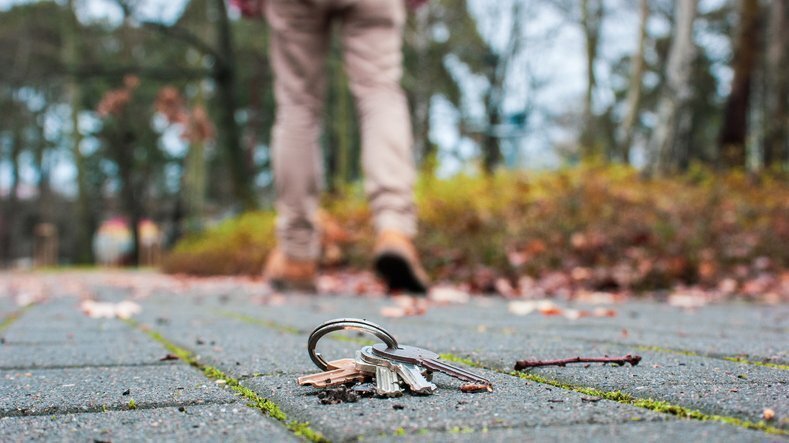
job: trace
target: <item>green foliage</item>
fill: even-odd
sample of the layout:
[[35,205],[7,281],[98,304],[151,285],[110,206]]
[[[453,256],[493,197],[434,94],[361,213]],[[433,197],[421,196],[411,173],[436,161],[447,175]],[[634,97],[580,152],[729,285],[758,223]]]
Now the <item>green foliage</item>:
[[199,234],[188,237],[179,243],[164,261],[163,268],[166,272],[202,275],[233,274],[245,274],[252,275],[260,273],[266,257],[275,244],[274,233],[275,218],[272,212],[251,212],[234,219],[227,220]]
[[[416,188],[421,232],[417,242],[425,264],[435,279],[469,282],[474,290],[489,291],[497,277],[514,279],[527,274],[539,278],[557,270],[565,275],[566,285],[593,289],[625,289],[642,290],[669,287],[677,283],[716,284],[724,278],[745,279],[755,271],[755,262],[776,272],[789,265],[789,252],[783,247],[789,240],[785,214],[789,213],[789,190],[784,179],[763,177],[756,181],[736,172],[721,177],[698,167],[684,176],[646,180],[631,168],[589,165],[555,172],[537,173],[501,172],[491,177],[459,176],[444,180],[425,177]],[[253,213],[180,243],[168,261],[167,271],[202,274],[257,273],[273,243],[273,213]],[[369,213],[361,193],[351,190],[326,202],[327,209],[353,238],[344,249],[351,266],[367,266],[373,237]]]

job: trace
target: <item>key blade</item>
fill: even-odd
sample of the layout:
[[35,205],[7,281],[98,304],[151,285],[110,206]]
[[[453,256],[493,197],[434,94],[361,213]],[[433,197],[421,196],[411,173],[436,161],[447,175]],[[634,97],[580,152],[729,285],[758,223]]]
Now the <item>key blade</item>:
[[304,376],[298,378],[298,384],[303,386],[308,385],[318,388],[332,387],[351,382],[363,381],[367,379],[367,375],[359,371],[354,367],[349,368],[342,368]]
[[451,364],[440,361],[436,359],[420,359],[419,365],[431,370],[443,373],[450,376],[470,383],[492,385],[490,381],[482,377],[475,373]]
[[400,386],[398,374],[396,372],[389,368],[381,366],[377,366],[375,371],[376,383],[376,394],[385,397],[398,397],[402,395],[402,390]]
[[328,370],[333,370],[337,369],[355,367],[355,360],[351,358],[343,358],[345,359],[340,359],[328,362]]
[[424,394],[432,394],[437,390],[437,386],[429,381],[422,375],[419,367],[408,363],[396,362],[391,365],[397,373],[409,387],[413,393]]

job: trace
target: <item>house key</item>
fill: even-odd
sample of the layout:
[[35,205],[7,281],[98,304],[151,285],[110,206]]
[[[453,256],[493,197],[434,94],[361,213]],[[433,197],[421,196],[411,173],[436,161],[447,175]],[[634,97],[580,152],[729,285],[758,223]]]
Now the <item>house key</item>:
[[492,382],[472,372],[454,365],[439,361],[439,355],[431,351],[411,346],[387,347],[387,344],[380,343],[371,346],[372,353],[376,355],[393,361],[406,363],[420,366],[426,369],[440,372],[458,379],[471,383],[491,386]]

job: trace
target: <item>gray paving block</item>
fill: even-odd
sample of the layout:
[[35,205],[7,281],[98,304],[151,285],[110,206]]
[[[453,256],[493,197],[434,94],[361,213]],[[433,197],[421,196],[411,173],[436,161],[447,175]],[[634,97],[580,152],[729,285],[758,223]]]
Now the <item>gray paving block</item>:
[[0,369],[30,369],[96,366],[115,366],[156,365],[161,364],[159,360],[166,356],[167,352],[162,347],[143,336],[129,334],[127,339],[98,340],[94,342],[53,344],[10,344],[0,345]]
[[457,427],[469,427],[475,429],[521,426],[529,427],[565,424],[618,423],[633,420],[658,421],[666,419],[666,415],[605,400],[594,402],[583,401],[580,394],[525,381],[514,377],[488,372],[482,373],[494,383],[494,392],[473,394],[463,393],[459,390],[460,382],[440,374],[435,375],[434,381],[440,389],[434,395],[424,396],[407,395],[395,399],[363,398],[359,402],[330,405],[321,405],[316,395],[319,391],[313,388],[298,386],[294,376],[275,376],[250,379],[241,383],[277,403],[293,418],[307,422],[333,440],[351,440],[361,436],[372,437],[391,433],[401,428],[408,433],[414,433],[423,429],[444,431]]
[[[249,324],[226,316],[219,311],[200,306],[185,305],[176,311],[161,311],[153,309],[150,304],[144,304],[147,313],[162,312],[168,314],[165,322],[157,321],[154,314],[140,316],[139,321],[144,322],[171,341],[194,352],[201,362],[217,367],[233,377],[245,377],[253,374],[294,373],[315,368],[307,354],[307,335],[282,332],[258,325]],[[358,345],[328,340],[320,342],[320,350],[337,358],[352,357]]]
[[[172,364],[153,367],[121,367],[23,371],[9,370],[0,371],[0,416],[23,415],[41,415],[93,411],[100,411],[104,409],[126,410],[132,399],[140,409],[161,406],[230,402],[236,399],[229,390],[221,388],[194,369],[181,363],[173,362]],[[129,395],[123,395],[128,389]]]
[[717,423],[679,420],[672,420],[663,422],[632,422],[628,423],[543,426],[523,428],[489,429],[485,431],[473,431],[461,428],[441,433],[424,433],[420,435],[388,436],[375,440],[386,442],[414,442],[418,441],[445,442],[561,442],[596,442],[625,441],[651,442],[684,441],[747,442],[760,442],[781,441],[778,437],[767,435],[761,432],[748,430]]
[[10,417],[0,418],[0,439],[7,442],[52,441],[126,441],[131,442],[146,441],[201,442],[232,441],[236,442],[257,441],[300,441],[279,423],[246,406],[240,402],[235,403],[187,406],[182,411],[177,407],[170,407],[130,411],[114,411],[30,417]]

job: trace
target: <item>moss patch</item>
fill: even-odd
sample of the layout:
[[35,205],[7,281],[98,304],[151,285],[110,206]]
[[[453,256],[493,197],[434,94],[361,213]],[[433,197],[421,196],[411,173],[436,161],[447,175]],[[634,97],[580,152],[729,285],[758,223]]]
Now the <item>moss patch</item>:
[[200,363],[191,351],[178,346],[154,330],[139,327],[135,321],[127,320],[128,324],[139,329],[161,344],[171,353],[192,366],[202,371],[205,376],[211,379],[224,381],[226,386],[248,401],[247,406],[255,408],[267,415],[280,422],[296,435],[313,442],[326,443],[330,442],[320,433],[312,429],[307,423],[289,419],[285,413],[277,404],[270,400],[260,396],[254,391],[241,385],[239,381],[217,368]]
[[636,345],[635,348],[642,351],[650,351],[666,353],[689,356],[700,357],[704,357],[701,354],[691,351],[666,348],[658,346],[646,345]]
[[[286,325],[270,320],[266,320],[251,316],[228,311],[224,311],[220,314],[227,317],[251,324],[261,326],[281,332],[293,335],[304,335],[305,332],[297,328]],[[361,337],[352,337],[336,334],[326,335],[326,338],[337,341],[346,342],[356,344],[363,346],[370,346],[379,342]]]
[[222,311],[220,315],[246,323],[265,327],[283,333],[294,335],[298,335],[303,334],[303,331],[297,328],[272,321],[230,311]]
[[5,317],[0,322],[0,332],[2,332],[8,328],[23,316],[25,312],[32,308],[35,304],[30,304],[16,311],[11,313]]
[[707,355],[691,351],[674,349],[650,345],[636,345],[635,348],[644,351],[650,351],[675,354],[688,356],[699,357],[717,358],[732,362],[749,365],[759,366],[782,370],[789,370],[789,365],[769,362],[749,360],[743,357],[735,356],[725,356]]
[[723,357],[723,359],[729,361],[744,364],[766,367],[782,370],[789,370],[789,365],[769,362],[758,361],[754,361],[746,359],[742,357]]

